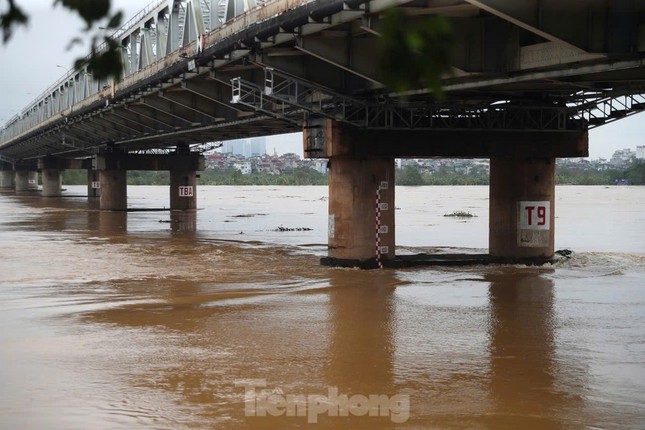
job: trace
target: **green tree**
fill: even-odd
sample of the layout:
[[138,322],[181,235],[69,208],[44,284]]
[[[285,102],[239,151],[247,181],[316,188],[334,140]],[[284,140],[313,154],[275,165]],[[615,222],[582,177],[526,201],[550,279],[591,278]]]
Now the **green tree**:
[[[121,11],[111,12],[111,0],[53,0],[54,8],[59,5],[78,14],[86,25],[84,33],[91,35],[91,46],[89,56],[77,59],[74,67],[79,70],[87,66],[87,70],[97,79],[104,79],[110,77],[116,80],[120,79],[123,69],[119,50],[120,50],[119,42],[111,39],[104,30],[115,30],[120,27],[123,15]],[[0,5],[0,26],[3,37],[3,43],[8,43],[17,27],[27,25],[29,20],[28,16],[15,0],[1,0]],[[70,46],[81,42],[81,37],[71,40]],[[99,50],[103,44],[104,48]]]
[[386,85],[395,91],[399,92],[426,87],[432,89],[437,98],[442,98],[443,94],[441,81],[444,75],[451,71],[450,62],[454,44],[452,28],[448,19],[439,15],[420,17],[411,17],[398,8],[391,8],[384,14],[382,35],[380,39],[381,57],[381,67]]
[[629,180],[632,184],[637,185],[645,185],[645,160],[637,160],[625,171],[625,178]]
[[425,183],[424,179],[418,169],[411,166],[407,166],[403,168],[396,171],[396,185],[424,185]]

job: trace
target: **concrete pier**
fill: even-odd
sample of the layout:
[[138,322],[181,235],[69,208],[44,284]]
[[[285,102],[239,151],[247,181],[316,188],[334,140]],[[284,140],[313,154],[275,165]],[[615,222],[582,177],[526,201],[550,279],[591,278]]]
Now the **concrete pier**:
[[127,170],[99,170],[99,180],[101,185],[100,202],[100,210],[127,210]]
[[95,165],[99,172],[100,194],[100,209],[105,210],[127,210],[127,170],[151,170],[155,171],[166,170],[170,171],[170,208],[177,210],[196,210],[196,171],[204,169],[204,157],[199,154],[190,152],[187,147],[183,151],[171,154],[132,154],[121,152],[109,152],[97,156]]
[[88,197],[93,198],[100,197],[100,184],[99,171],[94,169],[87,169],[88,176],[87,183],[87,189]]
[[378,249],[378,259],[383,260],[393,259],[395,255],[394,159],[390,157],[379,157],[357,158],[340,156],[331,158],[329,170],[329,217],[328,242],[329,246],[328,257],[333,260],[347,260],[362,263],[368,261],[376,262]]
[[[436,264],[542,263],[554,258],[555,182],[555,157],[588,157],[588,135],[585,131],[567,130],[546,133],[518,130],[501,131],[489,130],[365,130],[351,127],[330,119],[317,118],[307,122],[303,130],[303,145],[306,158],[329,158],[329,246],[328,257],[321,260],[323,264],[346,266],[374,267],[376,245],[381,247],[384,266]],[[435,157],[490,158],[490,197],[489,254],[475,256],[425,256],[397,258],[395,254],[394,172],[393,159],[397,157],[425,158]],[[380,188],[380,200],[389,210],[382,210],[380,219],[382,229],[377,236],[375,226],[375,195],[382,183],[387,189]]]
[[537,158],[505,156],[491,157],[490,168],[490,190],[489,253],[495,257],[518,258],[552,258],[554,254],[554,231],[555,209],[554,205],[555,185],[555,158]]
[[42,183],[43,181],[42,193],[43,197],[56,197],[62,195],[62,171],[58,169],[42,169]]
[[0,170],[0,189],[3,189],[7,190],[12,189],[14,188],[15,174],[13,170]]
[[22,170],[15,170],[15,188],[16,192],[34,191],[38,189],[38,171]]
[[192,170],[170,170],[170,210],[193,210],[197,208],[196,200],[197,202],[196,171]]

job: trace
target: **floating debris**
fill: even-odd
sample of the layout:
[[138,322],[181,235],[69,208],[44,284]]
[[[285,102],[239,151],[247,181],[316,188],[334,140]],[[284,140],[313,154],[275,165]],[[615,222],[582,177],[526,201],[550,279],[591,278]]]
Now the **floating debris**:
[[230,217],[235,218],[248,218],[258,216],[265,216],[268,214],[259,213],[257,214],[247,214],[233,215]]
[[561,249],[563,250],[559,250],[555,251],[555,254],[559,255],[568,259],[569,259],[572,257],[573,251],[572,251],[568,249]]
[[284,232],[301,231],[312,231],[313,229],[305,227],[291,228],[280,226],[276,229],[272,231],[280,232]]
[[445,217],[449,217],[466,218],[476,217],[476,215],[469,213],[471,212],[461,211],[454,211],[454,212],[447,214],[442,215]]

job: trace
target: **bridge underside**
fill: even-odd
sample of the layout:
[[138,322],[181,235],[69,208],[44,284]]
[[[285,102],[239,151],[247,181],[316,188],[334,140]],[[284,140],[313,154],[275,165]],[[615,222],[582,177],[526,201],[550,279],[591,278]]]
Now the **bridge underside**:
[[[182,45],[171,52],[163,41],[150,40],[135,26],[160,33],[167,13],[163,3],[122,35],[122,45],[129,48],[127,74],[120,83],[108,83],[92,94],[84,71],[74,72],[50,92],[43,95],[5,127],[0,140],[0,154],[5,160],[28,163],[42,156],[88,157],[112,145],[123,151],[146,151],[246,137],[300,131],[305,121],[315,115],[334,119],[367,130],[395,130],[399,129],[473,131],[493,129],[523,131],[584,130],[645,110],[645,63],[645,2],[618,0],[578,0],[509,2],[500,0],[460,0],[374,1],[303,0],[264,5],[202,35],[197,30],[206,28],[197,14],[192,19],[196,29],[185,33]],[[422,22],[429,17],[442,16],[452,25],[454,43],[448,72],[442,80],[445,98],[440,100],[420,82],[419,88],[402,95],[393,93],[385,87],[380,48],[385,11],[395,6],[413,22]],[[198,8],[197,0],[175,2],[189,14]]]

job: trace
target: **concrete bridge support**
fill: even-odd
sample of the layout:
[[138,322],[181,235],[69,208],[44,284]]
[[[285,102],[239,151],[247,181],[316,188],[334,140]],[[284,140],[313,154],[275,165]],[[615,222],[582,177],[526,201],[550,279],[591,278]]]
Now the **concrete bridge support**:
[[338,156],[330,158],[329,175],[329,202],[328,255],[330,259],[349,262],[364,263],[372,261],[393,259],[395,255],[394,159],[390,157],[362,157]]
[[170,206],[171,210],[193,210],[197,208],[196,199],[197,192],[196,181],[197,176],[195,170],[170,170]]
[[554,205],[555,187],[555,158],[497,156],[490,159],[489,253],[493,256],[514,259],[545,259],[552,258],[554,254],[555,209]]
[[42,169],[42,180],[43,184],[42,193],[43,197],[56,197],[62,195],[62,171],[58,169]]
[[38,172],[29,170],[15,170],[15,188],[16,192],[34,191],[38,189]]
[[180,152],[169,154],[132,154],[117,152],[103,154],[97,157],[96,166],[99,172],[100,192],[100,210],[127,210],[127,170],[150,170],[159,171],[166,170],[170,171],[170,210],[196,210],[196,171],[204,169],[204,157],[198,154],[192,153],[186,147]]
[[370,138],[367,132],[345,127],[341,124],[330,120],[325,120],[304,130],[305,154],[311,157],[329,158],[329,197],[328,258],[322,260],[324,264],[349,266],[377,267],[379,261],[387,261],[395,258],[395,211],[394,154],[379,154],[360,150]]
[[0,170],[0,189],[6,189],[4,190],[12,189],[14,188],[14,184],[15,174],[13,170]]
[[[512,130],[362,130],[327,119],[315,119],[308,122],[303,131],[305,155],[312,158],[326,158],[330,159],[329,178],[329,257],[322,260],[323,264],[368,266],[368,260],[374,261],[377,238],[388,249],[382,256],[385,261],[395,259],[394,221],[394,173],[393,158],[455,157],[464,158],[490,158],[490,195],[489,254],[497,261],[515,261],[538,262],[554,257],[554,229],[555,157],[588,157],[588,134],[583,130],[565,130],[543,132]],[[377,237],[375,226],[376,205],[374,198],[380,186],[381,201],[389,210],[381,211],[381,226],[387,226]]]
[[38,167],[42,174],[42,186],[43,184],[42,193],[43,197],[54,197],[62,195],[62,171],[70,164],[69,161],[64,159],[48,156],[38,160]]
[[100,199],[100,210],[127,210],[127,170],[118,170],[99,170],[99,179],[101,188]]
[[87,169],[88,177],[87,182],[88,192],[88,197],[93,198],[100,197],[100,178],[99,171],[94,169]]

